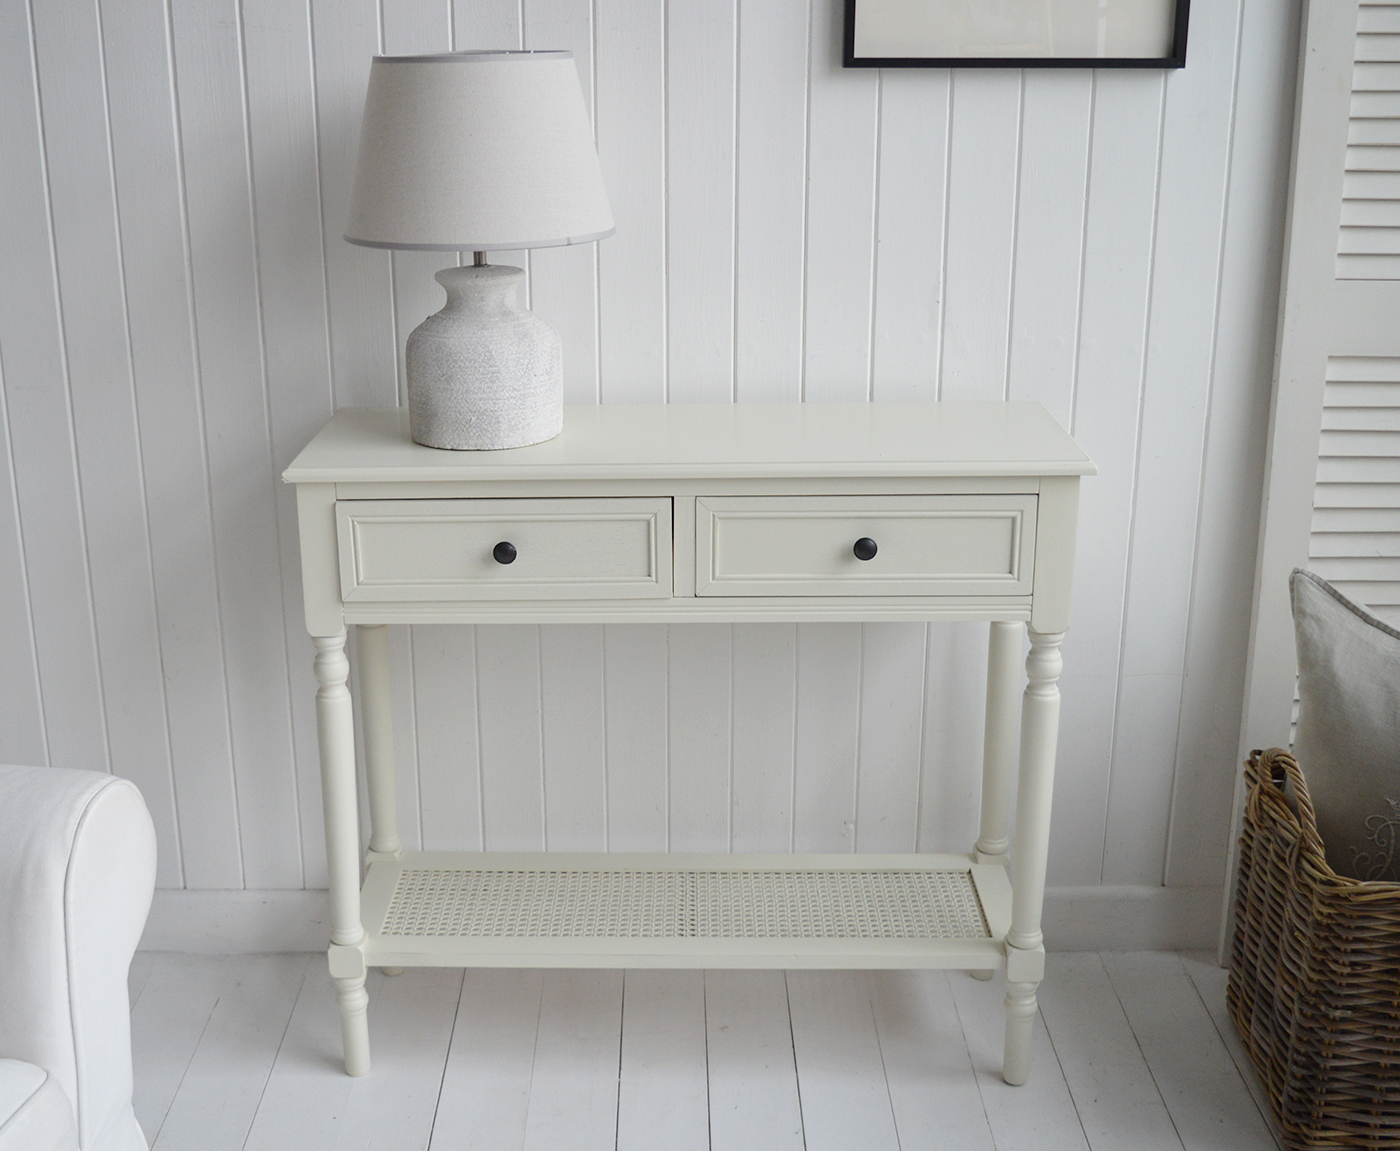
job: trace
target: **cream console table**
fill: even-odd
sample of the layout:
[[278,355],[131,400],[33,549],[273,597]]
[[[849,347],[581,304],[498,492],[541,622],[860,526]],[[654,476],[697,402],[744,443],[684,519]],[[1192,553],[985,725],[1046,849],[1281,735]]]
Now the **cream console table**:
[[[332,919],[329,967],[336,983],[348,1073],[368,1071],[367,967],[476,966],[950,968],[1007,973],[1004,1078],[1024,1083],[1044,954],[1040,931],[1059,705],[1060,643],[1068,622],[1079,481],[1094,465],[1042,407],[1033,403],[625,405],[568,408],[562,435],[541,445],[495,452],[452,452],[413,445],[401,409],[340,411],[284,473],[297,487],[306,620],[316,645],[317,705]],[[991,621],[980,834],[970,855],[758,855],[414,853],[402,850],[396,826],[385,624],[398,623],[966,620]],[[346,630],[356,624],[371,838],[362,861]],[[1029,625],[1028,685],[1021,702],[1021,624]],[[1012,793],[1017,797],[1014,853],[1008,849]]]

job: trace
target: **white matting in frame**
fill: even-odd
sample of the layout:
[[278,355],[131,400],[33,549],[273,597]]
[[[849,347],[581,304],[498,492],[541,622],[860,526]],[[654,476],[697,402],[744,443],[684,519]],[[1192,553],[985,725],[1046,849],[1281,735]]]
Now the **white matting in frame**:
[[846,0],[845,66],[1013,65],[1183,67],[1188,0]]

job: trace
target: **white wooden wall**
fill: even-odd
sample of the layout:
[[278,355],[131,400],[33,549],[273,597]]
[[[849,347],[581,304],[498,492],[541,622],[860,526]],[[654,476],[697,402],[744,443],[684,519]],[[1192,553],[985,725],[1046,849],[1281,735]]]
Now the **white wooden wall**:
[[[1194,0],[1185,71],[840,70],[836,0],[0,0],[0,759],[110,769],[140,783],[160,831],[160,882],[167,887],[281,889],[324,885],[310,647],[301,630],[293,502],[277,475],[336,406],[396,403],[404,335],[436,304],[435,254],[369,252],[340,241],[370,55],[516,45],[574,49],[619,227],[602,245],[525,253],[534,307],[562,331],[571,402],[1039,398],[1101,467],[1084,488],[1074,628],[1065,644],[1064,721],[1051,867],[1057,885],[1209,885],[1221,882],[1236,748],[1270,374],[1294,65],[1297,5],[1276,0]],[[967,847],[974,834],[985,628],[884,625],[393,628],[404,838],[410,847],[878,850]]]

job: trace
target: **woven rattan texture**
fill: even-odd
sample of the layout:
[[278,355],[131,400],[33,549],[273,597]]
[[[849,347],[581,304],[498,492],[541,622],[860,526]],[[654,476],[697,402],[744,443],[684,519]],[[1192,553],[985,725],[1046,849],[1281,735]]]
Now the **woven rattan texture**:
[[[1247,801],[1241,841],[1227,1001],[1232,1016],[1264,1084],[1290,1149],[1334,1148],[1400,1149],[1400,883],[1363,882],[1336,874],[1327,866],[1302,771],[1289,753],[1276,749],[1254,753],[1246,767]],[[1296,816],[1282,791],[1285,779],[1291,782],[1299,808]]]
[[852,939],[987,938],[991,935],[969,872],[959,871],[531,870],[403,869],[381,926],[381,935],[451,937],[574,938],[847,938]]

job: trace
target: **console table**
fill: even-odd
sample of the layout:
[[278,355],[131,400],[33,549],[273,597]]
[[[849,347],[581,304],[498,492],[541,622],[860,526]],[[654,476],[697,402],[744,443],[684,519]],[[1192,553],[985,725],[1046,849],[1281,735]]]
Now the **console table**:
[[[412,444],[402,409],[340,411],[283,473],[297,488],[306,623],[316,645],[317,707],[332,921],[329,957],[342,1023],[346,1071],[356,1076],[369,1070],[367,967],[478,966],[948,968],[1007,973],[1004,1079],[1026,1081],[1037,986],[1043,975],[1042,910],[1059,705],[1060,643],[1068,623],[1079,481],[1094,465],[1038,403],[942,403],[611,405],[567,408],[563,434],[543,444],[496,452],[451,452]],[[735,855],[403,852],[396,828],[386,624],[397,623],[970,620],[991,621],[980,833],[971,854]],[[346,631],[356,624],[371,838],[362,860]],[[1029,627],[1028,685],[1021,697],[1022,624]],[[1008,851],[1012,794],[1016,796],[1015,852]]]

